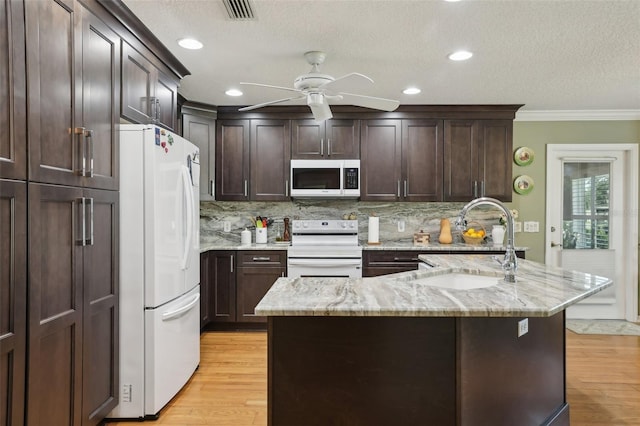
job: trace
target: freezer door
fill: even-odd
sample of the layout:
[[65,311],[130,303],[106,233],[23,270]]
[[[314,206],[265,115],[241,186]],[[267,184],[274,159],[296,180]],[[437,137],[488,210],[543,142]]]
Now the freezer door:
[[159,308],[145,310],[145,415],[154,417],[185,384],[193,374],[200,362],[199,303],[199,286],[196,286],[193,290],[178,299]]
[[193,196],[193,190],[185,150],[186,140],[163,129],[152,127],[152,143],[148,143],[145,136],[144,180],[145,214],[145,306],[153,308],[162,305],[191,289],[200,281],[186,280],[186,271],[193,255],[190,251],[199,225],[195,218],[196,213],[199,209]]

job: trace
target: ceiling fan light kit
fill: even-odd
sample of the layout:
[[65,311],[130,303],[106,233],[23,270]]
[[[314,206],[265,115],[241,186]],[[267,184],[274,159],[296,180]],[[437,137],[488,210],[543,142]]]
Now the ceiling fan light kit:
[[399,101],[344,92],[340,91],[340,87],[348,86],[350,82],[362,82],[373,83],[372,79],[362,74],[353,72],[337,78],[319,72],[319,66],[325,61],[326,53],[319,51],[309,51],[304,54],[307,61],[312,67],[310,72],[296,77],[293,83],[293,88],[257,83],[241,82],[240,85],[250,85],[297,92],[298,96],[291,97],[240,108],[239,111],[247,111],[267,106],[306,98],[307,104],[310,108],[315,121],[320,122],[330,119],[332,115],[329,105],[330,101],[344,101],[349,104],[362,107],[393,112],[399,105]]

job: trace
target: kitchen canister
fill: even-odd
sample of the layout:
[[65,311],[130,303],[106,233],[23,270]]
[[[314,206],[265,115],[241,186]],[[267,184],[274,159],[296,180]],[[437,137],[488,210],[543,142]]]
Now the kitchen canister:
[[505,233],[505,227],[501,225],[493,225],[491,233],[494,247],[495,246],[502,246],[503,244],[504,237]]
[[266,227],[262,227],[260,228],[256,228],[256,244],[266,244],[267,242],[267,229]]
[[251,245],[251,233],[246,227],[241,233],[241,244],[242,246],[246,246]]

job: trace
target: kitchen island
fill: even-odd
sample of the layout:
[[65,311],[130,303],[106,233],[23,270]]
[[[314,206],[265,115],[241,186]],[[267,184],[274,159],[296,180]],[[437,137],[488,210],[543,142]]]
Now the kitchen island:
[[[565,308],[611,285],[610,279],[572,271],[565,271],[525,260],[520,260],[516,283],[505,283],[500,265],[489,255],[420,255],[433,269],[359,279],[329,278],[280,278],[256,307],[256,314],[268,317],[269,360],[268,385],[269,425],[325,425],[330,424],[363,425],[569,425],[569,412],[565,397]],[[459,290],[431,285],[445,276],[453,284],[453,273],[466,274],[467,282],[493,277],[495,281],[490,287]]]

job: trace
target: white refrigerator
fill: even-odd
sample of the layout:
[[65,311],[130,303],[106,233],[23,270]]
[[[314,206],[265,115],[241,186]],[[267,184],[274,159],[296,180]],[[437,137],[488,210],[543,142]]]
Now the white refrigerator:
[[114,418],[157,418],[160,411],[185,384],[199,365],[200,355],[199,272],[199,151],[195,145],[177,135],[153,125],[127,125],[120,125],[120,393],[119,404],[107,417]]

